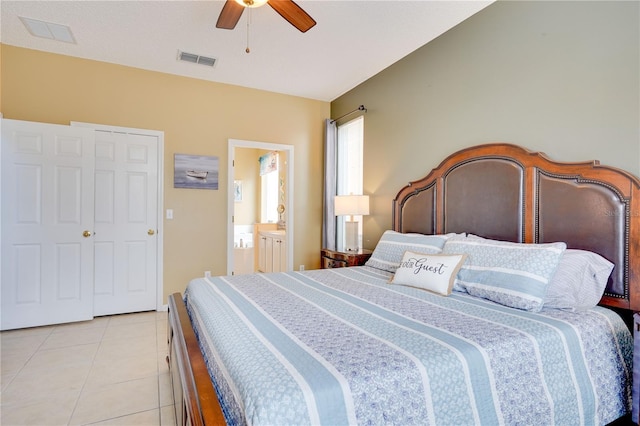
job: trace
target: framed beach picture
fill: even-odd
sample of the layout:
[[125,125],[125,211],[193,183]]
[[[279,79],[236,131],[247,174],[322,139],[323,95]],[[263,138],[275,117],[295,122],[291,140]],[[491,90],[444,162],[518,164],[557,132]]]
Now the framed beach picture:
[[241,202],[242,200],[242,181],[240,180],[234,180],[234,201],[237,202]]
[[218,190],[219,178],[219,157],[215,156],[208,156],[181,154],[174,154],[174,188],[181,188],[201,189]]

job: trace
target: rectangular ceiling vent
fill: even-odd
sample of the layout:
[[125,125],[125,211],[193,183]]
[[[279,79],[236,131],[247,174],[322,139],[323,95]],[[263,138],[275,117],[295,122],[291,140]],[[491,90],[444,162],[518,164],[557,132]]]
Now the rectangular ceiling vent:
[[19,16],[19,18],[30,34],[34,36],[68,43],[76,44],[76,41],[69,27],[65,25],[48,22]]
[[185,52],[179,51],[178,54],[178,59],[182,61],[189,62],[202,65],[213,67],[217,60],[214,58],[204,56]]

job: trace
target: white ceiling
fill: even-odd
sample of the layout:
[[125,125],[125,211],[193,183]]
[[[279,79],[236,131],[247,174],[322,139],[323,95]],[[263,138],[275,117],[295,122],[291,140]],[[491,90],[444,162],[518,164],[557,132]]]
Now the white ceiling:
[[[493,0],[448,1],[360,0],[298,0],[298,4],[317,21],[317,25],[303,34],[289,24],[268,5],[245,12],[235,29],[230,31],[215,28],[216,21],[224,2],[219,0],[169,1],[140,0],[136,1],[106,0],[43,1],[1,0],[0,41],[5,44],[201,79],[325,101],[331,101],[433,39],[490,4]],[[69,26],[77,43],[71,44],[32,36],[18,17],[30,18]],[[214,68],[178,61],[178,50],[217,58]],[[251,14],[249,30],[250,54],[244,53],[247,46],[247,21]]]

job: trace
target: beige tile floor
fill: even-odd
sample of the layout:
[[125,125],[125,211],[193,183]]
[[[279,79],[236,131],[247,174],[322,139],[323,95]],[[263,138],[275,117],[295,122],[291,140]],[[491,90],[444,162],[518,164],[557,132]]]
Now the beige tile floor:
[[0,405],[2,426],[23,425],[175,425],[175,420],[167,362],[167,312],[149,312],[102,317],[90,321],[10,331],[0,332]]

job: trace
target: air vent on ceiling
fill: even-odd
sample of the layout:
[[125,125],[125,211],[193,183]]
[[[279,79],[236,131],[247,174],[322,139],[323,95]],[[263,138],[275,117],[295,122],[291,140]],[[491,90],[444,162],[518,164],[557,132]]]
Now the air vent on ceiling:
[[19,17],[19,18],[32,36],[38,37],[75,44],[76,41],[68,26],[24,17]]
[[214,58],[204,56],[185,52],[179,51],[178,54],[178,58],[179,60],[198,64],[212,67],[216,64],[216,59]]

